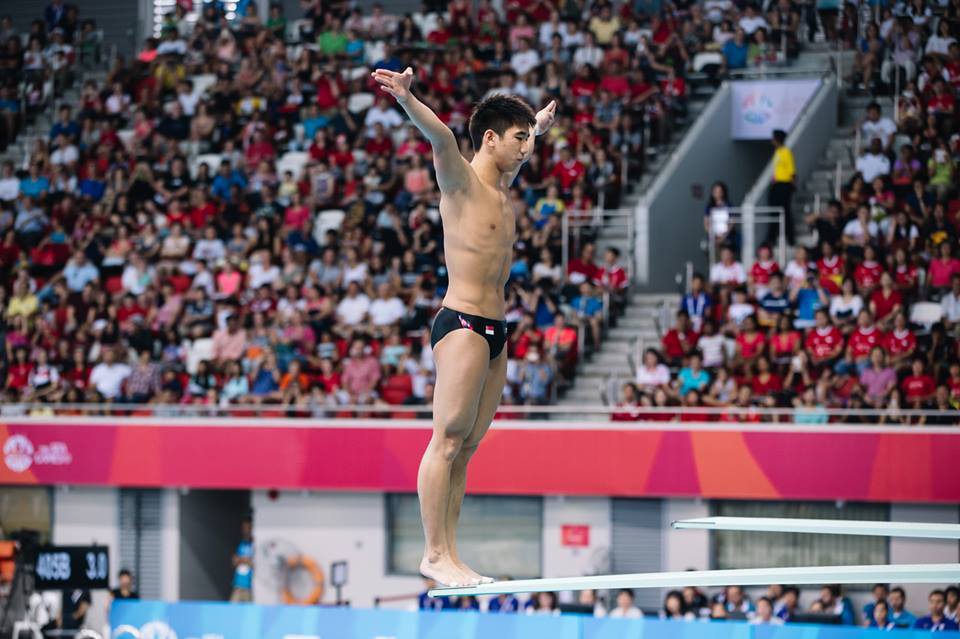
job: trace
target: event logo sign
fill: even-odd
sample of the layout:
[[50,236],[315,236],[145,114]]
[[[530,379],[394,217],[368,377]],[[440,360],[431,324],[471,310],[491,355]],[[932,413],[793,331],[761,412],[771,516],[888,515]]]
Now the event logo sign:
[[16,473],[21,473],[26,471],[34,465],[47,465],[62,466],[71,464],[73,460],[68,446],[63,442],[55,441],[35,447],[29,438],[21,434],[17,434],[9,436],[3,446],[4,461],[8,469]]
[[732,84],[731,135],[732,139],[751,140],[769,140],[775,129],[782,129],[789,132],[820,85],[820,79],[809,79],[805,80],[763,81],[750,81],[736,82]]

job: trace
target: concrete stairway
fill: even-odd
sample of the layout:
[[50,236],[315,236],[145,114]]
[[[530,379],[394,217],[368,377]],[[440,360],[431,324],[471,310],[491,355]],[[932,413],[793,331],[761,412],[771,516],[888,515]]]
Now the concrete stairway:
[[[855,172],[856,152],[856,126],[866,113],[866,106],[876,98],[868,96],[855,96],[841,95],[840,102],[839,126],[835,137],[831,140],[814,169],[800,185],[795,194],[793,202],[794,224],[800,243],[809,246],[814,242],[814,237],[803,220],[806,215],[815,210],[818,196],[821,208],[826,202],[834,198],[838,160],[841,168],[841,188],[845,187]],[[889,97],[875,99],[881,106],[884,116],[893,118],[893,105]]]
[[[657,325],[659,316],[672,317],[679,303],[679,294],[644,294],[632,294],[625,313],[617,322],[616,327],[608,330],[600,349],[580,365],[573,385],[558,402],[561,406],[599,405],[612,380],[626,381],[633,378],[629,357],[635,360],[644,347],[651,346],[659,347],[660,341]],[[670,328],[664,325],[663,330]]]

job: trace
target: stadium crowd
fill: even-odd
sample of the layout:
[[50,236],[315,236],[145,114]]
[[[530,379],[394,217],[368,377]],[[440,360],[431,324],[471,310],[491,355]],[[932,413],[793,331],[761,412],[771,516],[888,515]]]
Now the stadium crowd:
[[581,591],[566,604],[561,604],[555,592],[536,593],[523,601],[512,595],[503,595],[490,599],[482,606],[476,597],[431,598],[424,593],[419,599],[419,609],[483,611],[491,613],[543,614],[553,615],[571,612],[596,616],[632,619],[650,617],[680,621],[706,621],[747,620],[750,624],[779,625],[792,622],[807,623],[817,622],[854,625],[885,630],[912,629],[935,632],[957,631],[960,612],[960,589],[955,585],[931,591],[928,596],[926,614],[916,615],[908,609],[906,592],[901,588],[878,583],[873,587],[869,602],[858,611],[839,586],[829,585],[821,587],[818,597],[805,606],[801,605],[801,591],[793,586],[772,585],[754,600],[741,586],[727,586],[711,596],[694,587],[667,592],[661,610],[643,612],[636,606],[634,592],[628,588],[616,591],[611,607],[594,591]]
[[[442,14],[430,9],[402,16],[307,0],[297,21],[272,4],[264,17],[250,1],[230,20],[219,2],[197,4],[195,15],[181,2],[132,59],[116,58],[104,82],[84,77],[80,63],[97,60],[96,26],[63,0],[53,0],[25,35],[15,31],[9,18],[0,21],[0,139],[29,144],[25,157],[4,162],[0,179],[0,254],[4,403],[117,403],[280,404],[305,408],[368,403],[430,403],[432,359],[425,330],[447,287],[430,147],[369,78],[370,68],[415,69],[419,94],[461,138],[465,156],[472,155],[464,130],[471,104],[492,90],[516,93],[537,106],[556,98],[561,116],[511,190],[518,221],[516,255],[507,292],[511,330],[508,402],[548,404],[575,373],[577,361],[602,340],[605,296],[616,299],[629,283],[617,252],[594,255],[588,229],[564,272],[561,217],[592,219],[594,210],[618,206],[624,176],[635,177],[648,151],[665,140],[686,110],[686,74],[697,54],[717,55],[729,40],[743,41],[731,24],[749,22],[752,36],[795,15],[787,2],[772,8],[765,18],[723,2],[705,11],[698,4],[680,3],[648,15],[627,4],[508,0],[502,7],[456,0]],[[49,132],[26,138],[40,112],[53,115]],[[61,99],[76,83],[80,99]]]
[[[847,87],[852,94],[872,91],[885,102],[898,101],[897,121],[885,115],[879,102],[870,102],[857,125],[859,145],[854,174],[839,196],[821,192],[825,205],[802,220],[810,233],[796,245],[788,264],[778,264],[769,245],[760,246],[749,269],[739,261],[740,239],[735,229],[720,239],[719,261],[705,274],[695,274],[672,327],[663,334],[661,343],[646,350],[633,381],[622,387],[620,420],[645,419],[644,407],[716,407],[722,409],[707,419],[757,421],[777,418],[806,423],[827,423],[827,408],[882,409],[881,423],[956,425],[956,418],[947,414],[960,406],[960,216],[957,164],[960,159],[960,130],[957,125],[956,92],[960,84],[960,46],[955,38],[958,27],[956,2],[932,11],[929,3],[882,4],[884,10],[869,14],[862,39],[849,42],[856,48],[857,65]],[[705,211],[707,218],[732,206],[724,184],[714,184]],[[925,417],[902,413],[906,408],[938,411]],[[782,409],[779,417],[756,414],[759,407]],[[703,415],[677,414],[675,418],[701,420]],[[877,421],[875,417],[850,416],[845,419]]]

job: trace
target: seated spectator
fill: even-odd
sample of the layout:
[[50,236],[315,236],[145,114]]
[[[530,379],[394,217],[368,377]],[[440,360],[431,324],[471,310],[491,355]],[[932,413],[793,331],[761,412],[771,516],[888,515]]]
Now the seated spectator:
[[571,300],[570,305],[574,312],[582,330],[589,329],[591,338],[591,345],[594,350],[599,349],[602,335],[603,307],[603,300],[596,292],[591,282],[583,282],[579,288],[579,295]]
[[890,607],[888,616],[896,628],[912,628],[917,617],[906,609],[906,594],[902,587],[895,587],[890,590],[890,595],[888,600]]
[[696,272],[691,279],[691,288],[690,292],[684,295],[681,301],[680,308],[685,311],[690,319],[693,330],[700,331],[705,318],[708,317],[712,304],[711,300],[705,291],[704,280],[703,276]]
[[524,362],[521,366],[520,379],[520,398],[526,405],[547,405],[550,401],[550,396],[554,374],[551,364],[542,358],[538,350],[533,349],[528,351]]
[[867,183],[871,182],[877,177],[885,177],[889,175],[891,170],[890,160],[884,152],[882,139],[874,137],[864,149],[856,161],[856,169]]
[[900,385],[908,407],[922,410],[933,397],[936,386],[935,380],[925,372],[925,359],[917,357],[912,360],[910,374],[903,379]]
[[844,343],[843,336],[837,327],[831,324],[829,316],[825,309],[818,309],[815,315],[815,327],[807,335],[805,339],[805,347],[814,366],[829,366],[843,353]]
[[634,603],[635,597],[632,589],[622,589],[618,591],[616,598],[616,607],[609,612],[609,618],[632,619],[640,619],[644,616],[640,609],[636,607]]
[[102,353],[102,361],[93,368],[90,373],[90,384],[106,402],[122,400],[123,384],[130,375],[132,371],[128,364],[116,361],[116,354],[114,348],[105,348]]
[[698,336],[691,326],[689,316],[685,310],[679,310],[676,315],[676,324],[663,336],[662,341],[663,352],[668,363],[672,366],[676,366],[697,347]]
[[676,589],[666,594],[663,608],[660,613],[660,619],[667,619],[689,621],[693,620],[697,617],[694,612],[688,610],[682,593]]
[[735,260],[733,250],[729,247],[723,247],[721,250],[720,261],[710,267],[710,283],[716,285],[740,285],[746,283],[747,279],[746,272],[741,263]]
[[757,600],[755,614],[749,619],[749,623],[753,624],[774,625],[783,625],[785,620],[773,614],[773,605],[771,601],[768,597],[762,597]]
[[919,618],[913,623],[912,628],[919,630],[928,630],[932,632],[955,631],[959,630],[957,622],[944,616],[945,604],[945,595],[944,591],[938,589],[932,591],[928,597],[929,609],[929,614]]
[[660,356],[655,349],[649,348],[644,352],[642,364],[637,367],[635,380],[638,386],[642,390],[652,390],[662,387],[667,387],[670,382],[670,372],[667,366],[661,363]]
[[746,616],[752,616],[754,612],[754,606],[748,595],[744,592],[742,587],[738,586],[727,586],[722,593],[717,596],[715,601],[721,604],[727,613],[739,613]]
[[706,393],[710,382],[710,374],[702,367],[702,356],[698,351],[694,351],[689,356],[687,366],[681,369],[678,375],[676,387],[676,393],[678,397],[685,397],[691,390],[695,390],[701,393]]
[[815,603],[819,604],[820,610],[827,614],[837,615],[840,619],[840,623],[844,625],[854,625],[854,613],[848,598],[841,596],[840,586],[822,586],[820,593],[820,597]]
[[777,326],[781,318],[787,316],[791,309],[791,304],[787,293],[783,285],[783,276],[778,272],[771,275],[764,295],[759,298],[760,303],[757,312],[758,323],[765,329],[770,329]]
[[794,326],[799,329],[813,328],[816,324],[816,315],[819,310],[829,305],[829,297],[820,284],[814,271],[810,271],[799,288],[791,289],[790,299],[794,309]]

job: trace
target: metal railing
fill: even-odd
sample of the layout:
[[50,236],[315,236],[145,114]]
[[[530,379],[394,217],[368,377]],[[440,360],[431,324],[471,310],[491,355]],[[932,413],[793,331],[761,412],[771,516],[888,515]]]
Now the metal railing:
[[635,228],[635,212],[634,208],[604,209],[599,205],[590,210],[567,210],[561,219],[561,229],[562,241],[561,252],[562,256],[561,261],[564,273],[566,273],[571,255],[578,255],[584,241],[586,232],[598,234],[605,226],[614,225],[625,225],[628,250],[622,257],[622,264],[630,278],[634,276]]
[[[785,213],[783,207],[775,207],[747,205],[740,207],[718,207],[711,210],[711,217],[708,226],[708,263],[711,267],[718,262],[717,254],[718,246],[717,227],[724,222],[729,228],[726,234],[730,234],[739,228],[742,253],[741,260],[745,270],[753,262],[758,244],[754,241],[758,235],[756,231],[757,225],[778,224],[778,238],[775,257],[782,266],[788,262],[786,238]],[[714,214],[727,216],[726,221],[714,221]]]
[[[159,423],[177,426],[182,419],[208,420],[211,425],[246,427],[254,426],[275,427],[304,420],[321,419],[332,425],[348,424],[357,420],[373,420],[396,423],[397,427],[409,427],[409,419],[428,418],[433,414],[430,405],[345,405],[303,406],[275,404],[214,406],[195,404],[63,404],[17,403],[0,406],[0,416],[8,423],[46,423],[55,418],[75,425],[100,424],[107,420],[122,419],[121,423],[135,426]],[[683,415],[685,422],[691,417],[703,417],[704,422],[737,414],[755,416],[762,420],[787,422],[798,415],[809,416],[810,412],[793,407],[681,406],[589,405],[560,406],[501,405],[498,409],[499,418],[514,421],[533,416],[551,416],[585,424],[609,421],[610,415],[627,412],[639,412],[649,421],[671,421]],[[960,410],[946,410],[895,408],[855,408],[807,407],[832,422],[866,419],[887,420],[905,418],[950,418],[960,426]],[[619,385],[632,381],[625,378],[610,378]]]

